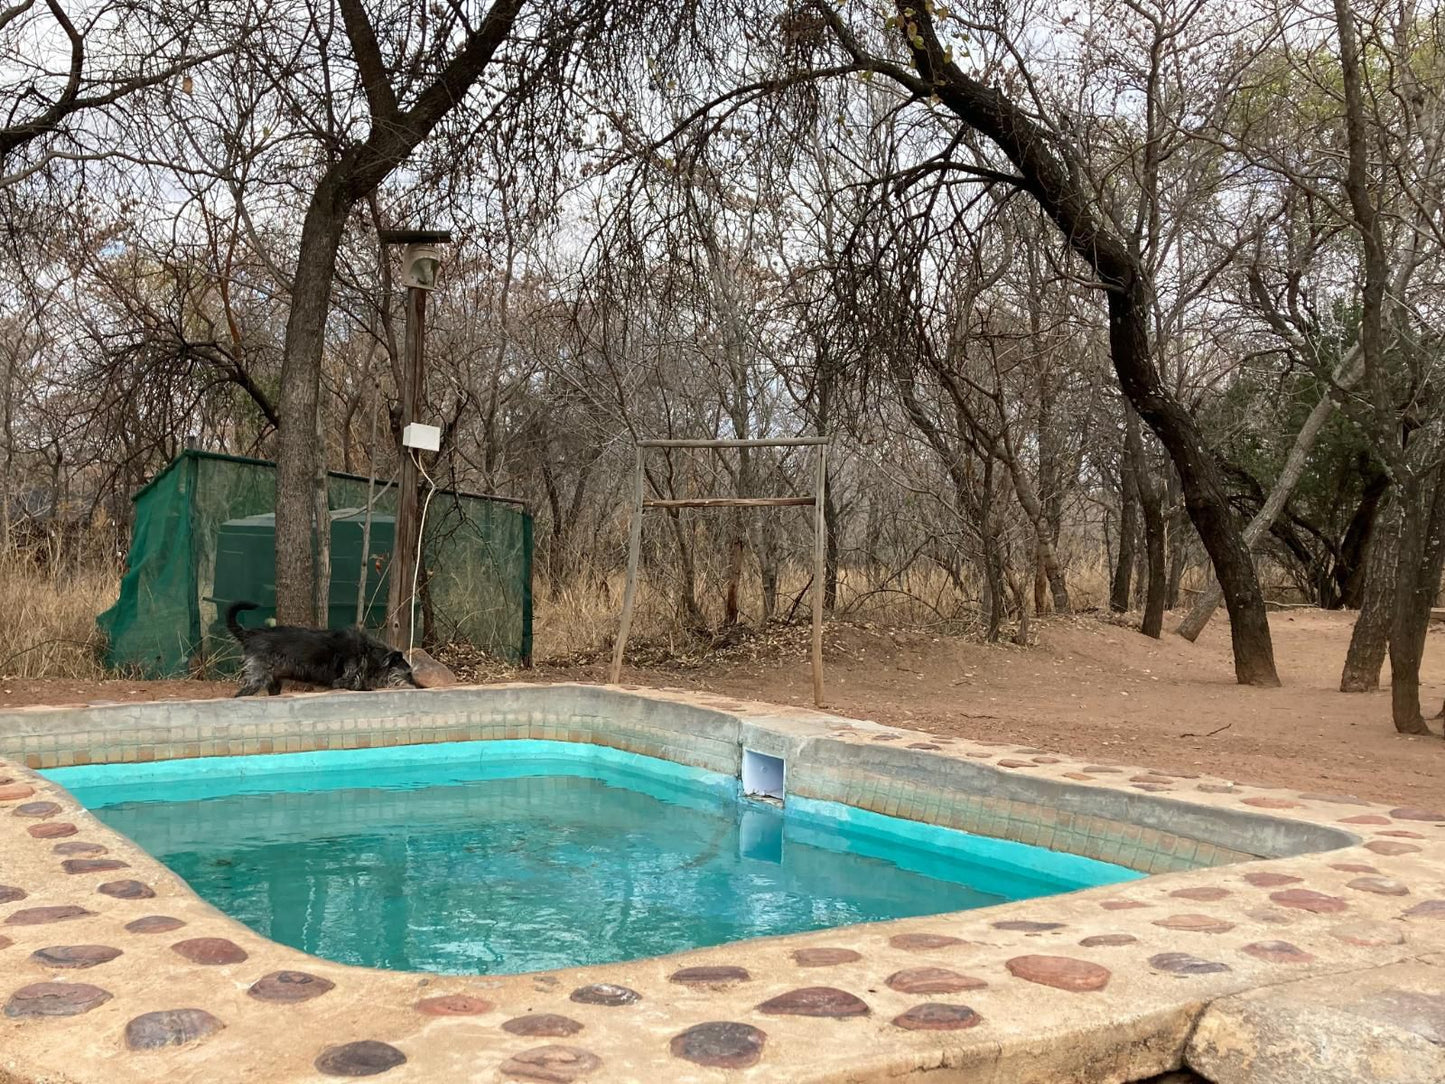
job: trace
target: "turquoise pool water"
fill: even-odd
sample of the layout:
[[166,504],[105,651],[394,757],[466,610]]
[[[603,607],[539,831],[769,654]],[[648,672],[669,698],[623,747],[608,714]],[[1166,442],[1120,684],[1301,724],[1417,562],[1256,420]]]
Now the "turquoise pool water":
[[500,741],[70,768],[45,772],[97,815],[177,872],[206,900],[263,935],[321,957],[350,964],[445,973],[515,973],[638,958],[746,938],[970,908],[1136,878],[1130,870],[1083,858],[886,817],[839,805],[790,797],[786,809],[739,797],[734,778],[597,746],[535,741]]

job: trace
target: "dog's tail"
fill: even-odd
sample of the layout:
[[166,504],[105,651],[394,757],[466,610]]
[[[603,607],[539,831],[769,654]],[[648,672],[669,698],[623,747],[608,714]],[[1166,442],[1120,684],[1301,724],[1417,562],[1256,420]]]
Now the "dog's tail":
[[232,603],[225,613],[225,621],[228,629],[233,637],[244,643],[245,638],[249,631],[241,626],[237,619],[237,615],[244,611],[258,609],[258,604],[245,600]]

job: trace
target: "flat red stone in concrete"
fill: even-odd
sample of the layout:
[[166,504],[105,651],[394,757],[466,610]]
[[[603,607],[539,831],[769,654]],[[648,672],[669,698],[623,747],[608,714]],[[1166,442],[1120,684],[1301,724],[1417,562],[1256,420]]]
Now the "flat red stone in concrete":
[[1136,783],[1150,783],[1168,785],[1172,784],[1174,780],[1167,776],[1150,773],[1146,773],[1138,775],[1131,776],[1129,781]]
[[1261,888],[1280,887],[1291,884],[1301,883],[1303,879],[1297,876],[1283,874],[1266,871],[1253,871],[1244,875],[1243,879],[1252,886]]
[[750,981],[751,975],[745,968],[725,965],[712,965],[710,966],[699,966],[680,969],[669,976],[669,982],[685,985],[719,985]]
[[83,969],[106,963],[122,955],[122,950],[113,947],[100,945],[70,945],[68,946],[52,946],[39,949],[31,954],[31,958],[44,966],[61,969]]
[[1122,910],[1142,908],[1150,906],[1149,904],[1141,901],[1124,899],[1111,899],[1098,902],[1100,907],[1107,910]]
[[1387,826],[1392,823],[1388,817],[1376,814],[1364,814],[1341,818],[1339,823],[1357,825],[1382,825]]
[[1120,934],[1107,934],[1093,935],[1083,939],[1078,943],[1082,947],[1117,947],[1137,943],[1138,939],[1135,935],[1118,933]]
[[46,801],[39,801],[22,804],[13,809],[13,815],[22,817],[47,818],[62,812],[62,807],[57,803]]
[[985,980],[937,967],[922,967],[902,970],[891,975],[886,981],[889,987],[904,993],[917,995],[951,993],[987,987]]
[[1279,810],[1288,809],[1302,808],[1301,803],[1286,799],[1262,796],[1242,799],[1242,803],[1256,808],[1275,809]]
[[602,1064],[601,1059],[591,1052],[578,1048],[560,1045],[552,1045],[521,1052],[504,1061],[499,1068],[504,1077],[555,1084],[570,1084],[596,1069]]
[[6,925],[34,925],[87,917],[96,913],[76,905],[52,905],[22,909],[11,913],[5,920]]
[[140,934],[147,934],[169,932],[183,927],[187,924],[182,920],[170,916],[152,915],[136,919],[126,924],[125,929],[130,932]]
[[510,1019],[501,1025],[502,1029],[511,1034],[529,1037],[569,1037],[583,1031],[583,1024],[573,1019],[562,1015],[547,1013],[536,1013]]
[[1397,856],[1410,853],[1417,853],[1421,850],[1419,846],[1387,840],[1372,840],[1364,845],[1367,850],[1386,856]]
[[463,994],[450,994],[437,996],[420,1000],[415,1005],[416,1010],[426,1015],[439,1016],[465,1016],[486,1014],[496,1008],[492,1002],[478,996]]
[[124,879],[106,882],[96,888],[99,893],[115,898],[124,899],[141,899],[154,898],[156,894],[152,888],[142,882],[132,879]]
[[1091,774],[1122,774],[1123,769],[1115,766],[1097,765],[1086,765],[1080,771]]
[[79,828],[71,822],[51,822],[29,826],[27,830],[28,834],[35,838],[44,839],[62,838],[78,834]]
[[806,987],[792,990],[764,1002],[757,1007],[760,1012],[769,1015],[792,1015],[814,1017],[844,1018],[869,1015],[869,1006],[858,997],[846,991],[828,987]]
[[111,871],[116,869],[129,868],[129,863],[113,858],[70,858],[62,861],[62,868],[65,873],[72,875]]
[[1166,952],[1149,957],[1149,965],[1157,969],[1175,974],[1190,975],[1217,973],[1231,971],[1230,967],[1222,962],[1205,960],[1188,953],[1180,952]]
[[1336,863],[1330,864],[1330,868],[1343,872],[1372,874],[1380,872],[1377,868],[1371,865],[1362,863],[1347,863]]
[[670,1052],[675,1056],[702,1066],[724,1069],[743,1069],[755,1064],[760,1060],[766,1041],[766,1033],[750,1024],[728,1021],[713,1021],[694,1025],[671,1039],[669,1046]]
[[1417,807],[1401,807],[1390,810],[1390,816],[1397,819],[1429,821],[1445,824],[1445,812]]
[[1062,777],[1080,781],[1094,781],[1092,776],[1086,774],[1075,772],[1065,772]]
[[1130,785],[1133,789],[1137,789],[1148,792],[1162,792],[1171,790],[1169,785],[1156,783],[1131,783]]
[[27,898],[28,894],[25,890],[17,886],[0,885],[0,904],[15,902]]
[[1445,899],[1430,899],[1422,902],[1403,912],[1405,917],[1418,918],[1445,919]]
[[325,1075],[343,1077],[366,1077],[379,1075],[405,1063],[407,1059],[401,1051],[387,1043],[371,1040],[364,1040],[326,1048],[314,1061],[315,1068]]
[[320,996],[335,988],[335,984],[328,979],[298,971],[282,970],[269,973],[256,981],[247,991],[250,997],[263,1001],[281,1003],[295,1003],[307,1001]]
[[177,942],[171,946],[172,950],[191,962],[203,965],[223,965],[243,962],[249,957],[244,949],[227,939],[214,937],[201,937]]
[[1405,938],[1403,931],[1396,925],[1387,922],[1371,921],[1361,921],[1333,927],[1329,930],[1329,934],[1336,939],[1348,944],[1363,947],[1378,947],[1402,944]]
[[1069,957],[1042,955],[1027,955],[1007,960],[1005,966],[1014,976],[1024,980],[1072,992],[1090,992],[1104,989],[1108,984],[1111,974],[1109,969],[1092,962]]
[[921,932],[917,933],[906,933],[893,935],[889,940],[889,944],[895,948],[907,951],[927,951],[965,943],[963,939],[952,936],[933,933]]
[[1350,888],[1379,895],[1392,896],[1405,896],[1410,894],[1410,890],[1404,883],[1394,879],[1385,877],[1366,877],[1353,878],[1346,886]]
[[975,1026],[982,1022],[982,1017],[969,1006],[932,1002],[918,1005],[895,1017],[892,1022],[895,1026],[908,1030],[942,1031],[947,1030],[961,1030]]
[[1260,907],[1246,909],[1246,915],[1256,920],[1267,924],[1284,925],[1292,924],[1295,920],[1292,916],[1285,912],[1274,908]]
[[24,784],[8,782],[0,786],[0,802],[10,802],[30,797],[35,793],[33,788]]
[[813,967],[832,966],[859,961],[863,956],[855,950],[841,947],[819,946],[800,948],[792,951],[791,956],[796,965],[802,967]]
[[603,983],[584,986],[571,991],[570,998],[573,1002],[612,1007],[616,1007],[635,1003],[641,999],[641,995],[632,989],[614,984]]
[[81,841],[68,841],[54,845],[51,852],[60,856],[98,855],[108,853],[108,849],[102,845]]
[[225,1024],[210,1013],[197,1008],[183,1008],[145,1013],[129,1021],[124,1032],[127,1047],[136,1051],[154,1050],[172,1046],[180,1046],[199,1041],[223,1029]]
[[1290,964],[1303,964],[1314,960],[1313,955],[1288,942],[1274,940],[1253,943],[1243,946],[1242,951],[1254,957],[1271,963]]
[[1347,909],[1347,904],[1343,899],[1308,889],[1288,889],[1271,893],[1270,899],[1281,906],[1323,914],[1338,913]]
[[1215,934],[1227,932],[1234,928],[1234,924],[1212,916],[1197,914],[1178,914],[1152,921],[1154,925],[1173,930]]
[[907,747],[911,749],[928,750],[938,750],[941,748],[939,745],[927,742],[910,743]]
[[1026,768],[1036,766],[1030,761],[1011,758],[997,760],[997,764],[1002,767],[1014,769],[1019,768]]
[[1427,838],[1424,834],[1412,831],[1395,829],[1397,830],[1386,830],[1377,832],[1377,836],[1387,837],[1413,839],[1422,839]]
[[110,1000],[112,996],[108,991],[92,985],[83,983],[38,982],[24,987],[14,992],[4,1005],[4,1015],[13,1018],[71,1016],[83,1014]]
[[1229,890],[1221,887],[1211,886],[1201,886],[1197,887],[1188,887],[1175,890],[1168,894],[1172,897],[1201,902],[1214,902],[1225,898],[1231,895]]

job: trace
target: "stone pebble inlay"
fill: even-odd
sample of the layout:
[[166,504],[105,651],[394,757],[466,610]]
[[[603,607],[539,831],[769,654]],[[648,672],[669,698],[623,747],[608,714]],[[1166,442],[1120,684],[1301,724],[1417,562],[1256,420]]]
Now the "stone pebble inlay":
[[870,1008],[862,999],[846,991],[830,987],[807,987],[792,990],[764,1002],[757,1006],[758,1011],[768,1015],[787,1015],[815,1017],[842,1018],[864,1016],[870,1014]]
[[982,1022],[982,1017],[968,1005],[929,1002],[913,1007],[893,1019],[892,1024],[905,1030],[932,1031],[962,1030],[973,1027]]
[[85,1013],[112,999],[111,993],[94,985],[82,983],[40,982],[28,985],[14,992],[4,1006],[4,1015],[12,1018],[73,1016]]
[[766,1041],[766,1032],[749,1024],[730,1021],[709,1021],[692,1026],[670,1040],[669,1049],[673,1056],[706,1067],[724,1069],[743,1069],[756,1064],[761,1058]]
[[37,949],[31,954],[31,958],[45,966],[62,969],[83,969],[97,966],[115,959],[123,954],[121,949],[102,945],[79,945],[53,946]]
[[223,1029],[225,1024],[210,1013],[198,1008],[182,1008],[145,1013],[129,1021],[125,1030],[126,1045],[133,1051],[148,1051],[197,1042]]
[[373,1040],[363,1040],[330,1047],[322,1051],[313,1064],[318,1071],[329,1076],[357,1078],[380,1075],[406,1062],[406,1057],[399,1049],[386,1043]]

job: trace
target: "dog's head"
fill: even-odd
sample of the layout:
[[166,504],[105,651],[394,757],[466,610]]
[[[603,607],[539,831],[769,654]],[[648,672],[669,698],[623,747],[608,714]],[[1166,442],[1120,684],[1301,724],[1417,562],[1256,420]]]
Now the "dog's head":
[[375,672],[374,684],[378,688],[420,688],[411,666],[400,651],[385,650],[378,661],[373,664]]

